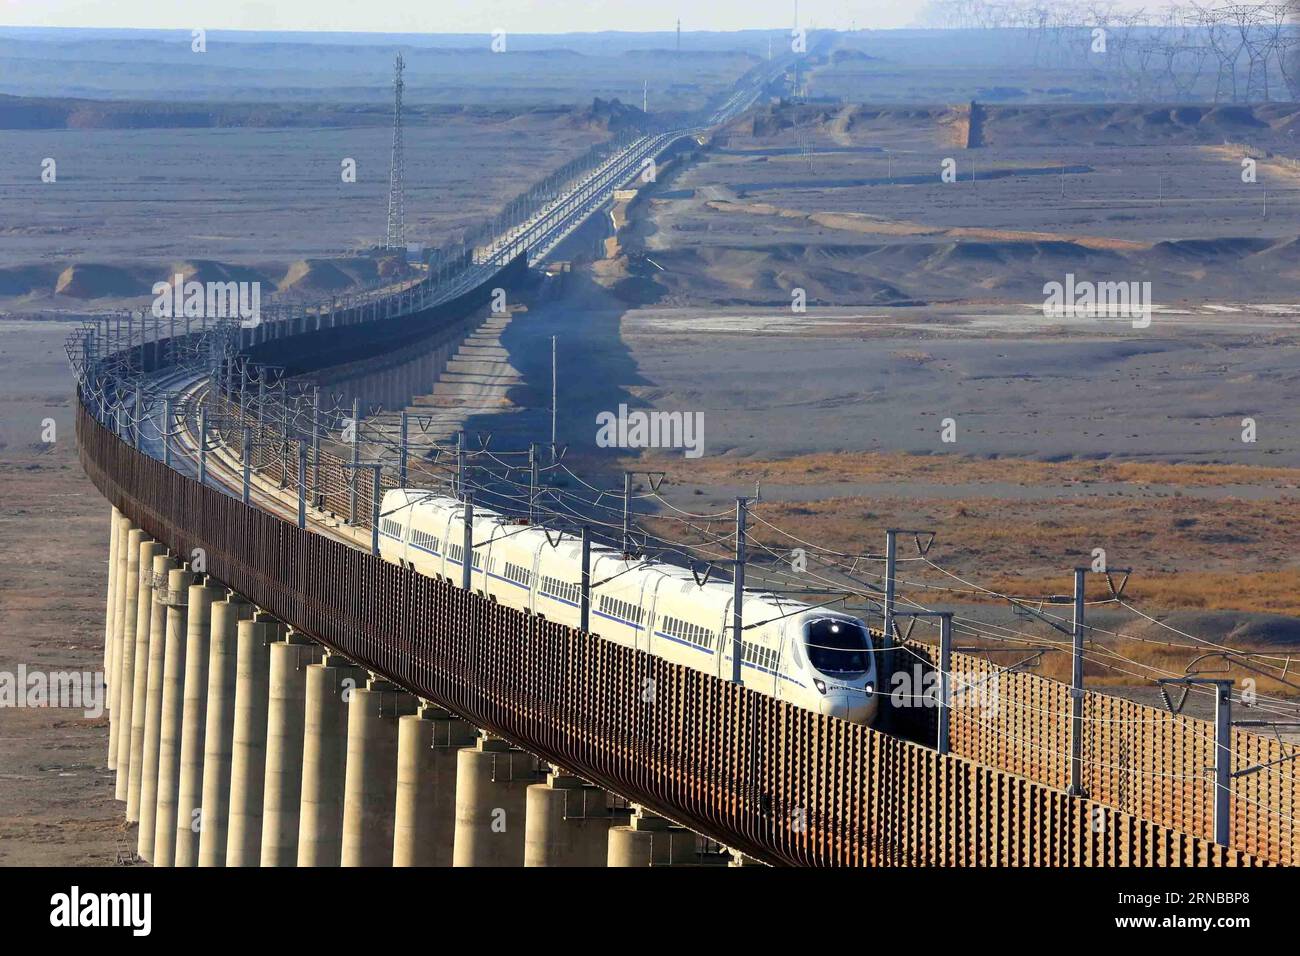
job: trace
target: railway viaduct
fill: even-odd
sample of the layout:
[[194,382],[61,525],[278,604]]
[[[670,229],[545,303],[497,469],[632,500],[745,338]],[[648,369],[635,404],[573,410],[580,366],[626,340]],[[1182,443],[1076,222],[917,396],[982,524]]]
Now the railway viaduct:
[[[336,447],[314,446],[284,410],[284,428],[250,400],[259,363],[280,366],[279,388],[348,363],[392,361],[383,387],[399,402],[437,369],[499,288],[509,288],[651,159],[694,130],[641,138],[602,160],[489,241],[444,257],[420,279],[345,301],[269,311],[253,329],[224,322],[99,320],[80,329],[69,346],[79,378],[77,432],[83,467],[111,506],[104,658],[111,718],[107,756],[128,821],[139,822],[137,855],[156,866],[515,865],[543,866],[756,863],[779,865],[1247,865],[1291,862],[1296,789],[1273,774],[1234,781],[1230,840],[1214,841],[1215,783],[1205,777],[1207,724],[1087,693],[1085,724],[1070,724],[1068,687],[1029,674],[1003,675],[1001,714],[985,720],[949,714],[945,752],[934,746],[934,714],[896,720],[890,733],[811,713],[752,690],[521,612],[381,560],[372,548],[378,491],[405,478],[406,452],[393,472],[375,467],[373,489]],[[1244,766],[1288,757],[1281,745],[1241,733],[1232,757]],[[1085,732],[1083,792],[1067,793],[1069,734]],[[948,668],[977,680],[986,662],[956,654]],[[932,667],[929,646],[904,644],[902,650]]]

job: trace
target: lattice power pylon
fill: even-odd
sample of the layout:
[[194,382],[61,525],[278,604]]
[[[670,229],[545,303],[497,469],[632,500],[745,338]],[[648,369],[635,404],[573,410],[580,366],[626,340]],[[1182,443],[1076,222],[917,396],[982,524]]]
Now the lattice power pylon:
[[403,76],[404,60],[399,52],[395,61],[394,85],[395,97],[393,138],[385,249],[405,249],[404,216],[404,163],[402,105],[404,85]]

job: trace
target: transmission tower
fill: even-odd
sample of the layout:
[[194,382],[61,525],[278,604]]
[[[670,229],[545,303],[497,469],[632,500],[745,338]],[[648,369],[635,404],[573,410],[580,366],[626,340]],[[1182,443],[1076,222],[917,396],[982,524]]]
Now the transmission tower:
[[402,104],[404,84],[403,78],[404,62],[402,55],[398,52],[395,62],[394,85],[395,97],[393,138],[385,249],[405,249],[404,222],[404,166]]

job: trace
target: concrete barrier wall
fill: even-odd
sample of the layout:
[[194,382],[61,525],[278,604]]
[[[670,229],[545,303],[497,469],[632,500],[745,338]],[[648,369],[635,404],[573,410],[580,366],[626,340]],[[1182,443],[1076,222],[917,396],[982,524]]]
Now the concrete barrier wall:
[[84,469],[108,500],[149,534],[182,555],[203,548],[209,573],[303,633],[420,696],[554,763],[764,862],[815,865],[1254,865],[1257,858],[1017,775],[795,707],[720,680],[490,602],[257,511],[134,450],[100,425],[81,404],[76,425]]
[[[1100,693],[1084,690],[1081,786],[1089,798],[1123,811],[1206,838],[1213,837],[1215,732],[1213,723]],[[1071,741],[1070,686],[1030,673],[1000,671],[986,660],[954,652],[951,667],[954,688],[972,687],[971,700],[951,710],[950,745],[952,753],[1063,789],[1069,786]],[[1294,866],[1300,859],[1297,814],[1300,810],[1300,784],[1295,757],[1300,748],[1241,729],[1234,729],[1232,773],[1272,765],[1232,779],[1231,846],[1278,863]],[[916,740],[934,740],[936,709],[910,708],[906,710],[906,734]],[[898,667],[932,667],[938,650],[920,642],[903,642]]]

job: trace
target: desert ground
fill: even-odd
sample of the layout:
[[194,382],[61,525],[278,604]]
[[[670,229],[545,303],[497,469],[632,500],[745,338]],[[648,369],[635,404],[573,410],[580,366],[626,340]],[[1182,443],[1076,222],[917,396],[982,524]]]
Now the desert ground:
[[[1295,104],[1213,105],[1202,87],[1190,101],[1131,104],[1133,78],[1112,63],[1021,57],[944,36],[845,34],[800,77],[805,97],[765,105],[715,134],[609,220],[594,221],[558,253],[569,264],[491,332],[503,366],[489,390],[470,383],[458,405],[464,428],[515,450],[549,435],[552,336],[560,373],[556,422],[568,465],[601,488],[621,489],[622,470],[667,472],[661,501],[645,500],[638,518],[651,532],[705,544],[727,519],[674,520],[681,511],[725,517],[736,495],[762,490],[752,526],[756,577],[775,581],[800,540],[866,559],[836,582],[860,598],[878,583],[885,528],[920,527],[937,532],[926,561],[906,549],[905,597],[1048,650],[1038,672],[1063,677],[1060,635],[999,597],[1013,594],[1034,607],[1069,590],[1069,569],[1104,547],[1111,565],[1134,568],[1124,600],[1089,609],[1100,632],[1086,680],[1154,703],[1149,666],[1180,672],[1203,649],[1189,635],[1261,655],[1260,691],[1290,697],[1290,657],[1300,654],[1300,414],[1295,405],[1300,227]],[[77,465],[63,340],[78,315],[145,302],[149,284],[174,273],[259,278],[286,295],[325,295],[374,278],[388,183],[391,38],[212,37],[211,59],[195,62],[179,35],[70,37],[0,29],[0,208],[0,474],[6,542],[0,569],[0,668],[94,669],[101,653],[108,509]],[[644,81],[652,112],[695,109],[765,56],[769,33],[687,36],[679,60],[666,35],[511,40],[524,62],[491,55],[481,38],[408,38],[407,210],[412,239],[433,245],[476,223],[527,184],[636,119]],[[108,725],[65,710],[0,709],[0,863],[112,864],[135,837],[122,824],[102,762]],[[704,456],[596,447],[596,416],[620,407],[702,415]],[[1151,323],[1045,316],[1043,285],[1071,275],[1091,281],[1150,282]],[[58,158],[58,183],[39,181],[44,157]],[[341,158],[357,159],[358,182],[340,182]],[[1257,157],[1255,182],[1244,181],[1242,159]],[[56,441],[42,441],[43,419],[56,421]],[[1089,599],[1109,597],[1098,578]],[[991,642],[967,629],[962,643]]]
[[[1212,642],[1267,655],[1261,686],[1290,696],[1289,661],[1300,643],[1293,536],[1300,485],[1300,424],[1294,411],[1298,322],[1291,289],[1297,211],[1289,166],[1261,160],[1259,182],[1271,195],[1268,217],[1241,197],[1241,152],[1214,143],[1226,124],[1257,124],[1277,140],[1289,139],[1293,111],[1283,107],[1217,118],[1211,108],[1181,112],[1174,128],[1134,109],[989,109],[983,148],[959,148],[950,141],[961,111],[788,107],[740,122],[630,205],[612,257],[575,266],[563,297],[520,314],[501,337],[521,378],[508,407],[480,410],[469,427],[510,447],[546,431],[551,336],[558,344],[560,441],[615,493],[623,470],[668,472],[663,494],[671,505],[701,515],[725,515],[733,496],[763,490],[755,536],[778,565],[802,539],[849,554],[881,553],[886,527],[924,527],[938,532],[930,560],[909,567],[910,597],[1045,643],[1059,636],[992,593],[1045,598],[1069,592],[1069,569],[1103,548],[1111,565],[1134,568],[1123,606],[1099,604],[1092,618],[1116,653],[1088,669],[1090,683],[1142,686],[1150,664],[1180,672]],[[596,447],[596,416],[619,407],[701,415],[705,457],[659,451],[629,457]],[[1153,283],[1151,324],[1043,315],[1043,285],[1070,273]],[[938,164],[951,153],[976,181],[940,182]],[[1132,183],[1163,168],[1163,199],[1141,196]],[[672,508],[650,504],[653,527],[672,534]],[[1041,672],[1063,677],[1069,661],[1059,653],[1044,660]],[[698,542],[717,534],[725,519],[697,522]],[[1073,152],[1045,147],[1069,129]],[[806,311],[790,307],[795,289],[806,292]],[[879,586],[878,564],[857,577]],[[1110,598],[1100,580],[1090,601]]]
[[[0,493],[4,547],[0,571],[0,671],[15,675],[20,666],[43,671],[102,672],[105,586],[109,508],[84,475],[77,459],[69,374],[63,349],[67,323],[2,321],[0,325]],[[77,709],[0,708],[0,865],[112,865],[129,840],[113,795],[112,777],[104,766],[107,743],[107,718],[88,719]],[[42,442],[42,420],[55,420],[54,443]]]

